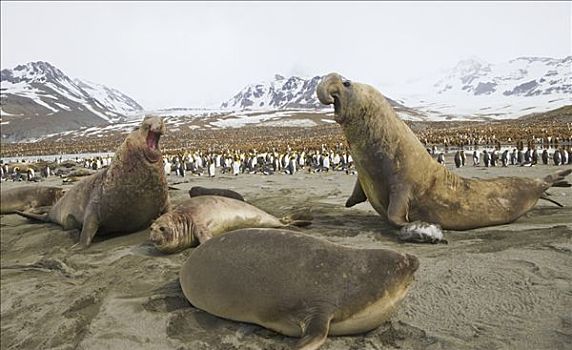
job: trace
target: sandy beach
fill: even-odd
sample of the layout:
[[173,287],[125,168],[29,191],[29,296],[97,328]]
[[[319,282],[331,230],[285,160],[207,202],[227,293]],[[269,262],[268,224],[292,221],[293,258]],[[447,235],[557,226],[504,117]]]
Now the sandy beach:
[[[269,176],[257,175],[169,178],[171,184],[180,190],[169,191],[174,205],[188,198],[187,190],[194,186],[229,188],[242,194],[250,203],[278,217],[306,208],[314,214],[314,224],[302,232],[348,246],[389,248],[416,255],[422,263],[408,294],[392,321],[371,332],[359,336],[329,337],[322,349],[572,349],[572,188],[554,188],[549,191],[553,199],[565,205],[563,209],[541,200],[532,211],[512,224],[461,232],[445,231],[449,245],[404,244],[396,240],[393,230],[366,202],[348,210],[343,206],[352,189],[357,176],[338,172],[311,174],[301,172],[292,176],[279,174]],[[257,326],[220,319],[192,307],[184,297],[178,283],[178,272],[191,250],[171,255],[162,255],[147,241],[149,230],[126,235],[98,238],[87,251],[72,247],[78,240],[78,232],[64,232],[58,225],[33,223],[16,215],[4,215],[1,219],[1,349],[249,349],[254,350],[291,348],[297,341]],[[538,165],[534,167],[487,168],[470,166],[451,170],[466,177],[520,176],[542,177],[563,167]],[[62,185],[62,179],[52,178],[41,185]],[[26,183],[3,182],[2,187],[20,186]]]

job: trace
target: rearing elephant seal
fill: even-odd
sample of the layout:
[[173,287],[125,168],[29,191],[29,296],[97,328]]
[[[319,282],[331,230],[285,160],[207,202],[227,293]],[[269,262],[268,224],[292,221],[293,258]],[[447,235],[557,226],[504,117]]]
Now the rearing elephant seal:
[[168,209],[168,187],[163,168],[161,152],[159,148],[159,139],[166,129],[160,117],[146,117],[138,129],[130,133],[116,151],[111,165],[95,174],[84,179],[73,187],[43,216],[19,212],[21,216],[62,225],[65,230],[81,228],[80,242],[82,247],[88,247],[96,233],[134,232],[148,227],[152,221]]
[[294,214],[280,219],[243,201],[221,196],[204,195],[193,197],[185,201],[172,210],[162,215],[151,225],[150,236],[151,241],[162,253],[172,253],[201,244],[215,236],[229,231],[246,228],[283,228],[291,225],[300,227],[310,225],[312,217],[307,214]]
[[[322,104],[334,104],[335,120],[342,127],[358,172],[358,180],[351,196],[345,205],[349,207],[368,200],[375,210],[392,224],[401,228],[401,239],[416,241],[434,241],[442,238],[442,232],[432,224],[437,224],[445,229],[460,230],[510,223],[530,210],[551,186],[570,187],[564,179],[572,169],[557,172],[542,179],[511,177],[501,177],[487,180],[462,178],[434,161],[408,126],[400,120],[384,96],[371,86],[346,80],[335,72],[324,77],[317,89],[317,95]],[[426,222],[420,224],[415,221]]]
[[276,229],[245,229],[230,232],[212,239],[194,249],[180,271],[180,282],[184,294],[193,306],[220,317],[238,321],[254,323],[291,337],[303,337],[298,343],[298,349],[317,349],[325,342],[327,335],[351,335],[373,330],[390,318],[393,312],[405,296],[420,262],[415,256],[384,249],[358,249],[343,246],[292,231]]
[[1,189],[0,202],[1,205],[0,214],[5,214],[14,213],[17,211],[24,211],[29,209],[53,205],[63,196],[64,190],[58,187],[38,186],[21,186],[2,190]]

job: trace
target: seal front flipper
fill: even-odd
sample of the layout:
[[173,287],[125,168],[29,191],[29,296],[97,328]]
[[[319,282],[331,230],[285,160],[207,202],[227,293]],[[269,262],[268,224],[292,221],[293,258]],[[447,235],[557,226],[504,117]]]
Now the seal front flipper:
[[360,182],[358,177],[356,181],[353,191],[349,198],[347,200],[345,204],[346,207],[348,208],[360,203],[367,201],[367,198],[363,190]]
[[80,236],[80,243],[81,247],[85,249],[90,245],[93,238],[97,232],[99,227],[99,222],[94,212],[88,209],[84,218],[82,230]]
[[387,212],[388,219],[390,223],[401,228],[399,234],[399,239],[403,241],[419,243],[448,243],[443,238],[443,233],[439,225],[418,221],[412,223],[408,222],[409,200],[410,191],[408,187],[401,185],[397,186],[392,186],[391,190],[390,201]]
[[74,229],[81,228],[82,226],[80,222],[71,214],[68,214],[64,219],[62,223],[62,227],[64,231],[72,230]]
[[303,321],[301,325],[303,337],[300,340],[296,345],[296,350],[314,350],[319,348],[325,341],[327,337],[331,320],[333,316],[322,313],[311,315],[307,321]]
[[282,224],[292,227],[304,227],[308,226],[312,224],[313,216],[310,212],[298,212],[283,217],[279,219]]

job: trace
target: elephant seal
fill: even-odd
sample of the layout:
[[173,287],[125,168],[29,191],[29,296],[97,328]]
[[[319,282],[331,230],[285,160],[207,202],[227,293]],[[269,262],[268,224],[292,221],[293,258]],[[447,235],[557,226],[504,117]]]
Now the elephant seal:
[[63,226],[64,230],[81,228],[80,243],[83,248],[88,247],[96,233],[134,232],[148,227],[154,219],[168,210],[168,186],[163,169],[162,156],[159,146],[159,140],[165,131],[165,124],[160,117],[146,117],[139,128],[129,134],[116,151],[111,166],[83,179],[73,187],[43,216],[27,213],[17,212],[22,216],[43,221],[56,223]]
[[443,229],[460,230],[510,223],[529,211],[551,186],[566,187],[571,185],[563,178],[571,173],[572,169],[560,171],[541,179],[502,177],[490,179],[469,179],[458,176],[432,159],[411,129],[399,118],[382,94],[369,85],[352,82],[335,73],[324,77],[317,88],[317,95],[322,104],[333,104],[335,112],[334,119],[342,128],[349,145],[358,174],[358,179],[353,192],[346,205],[350,206],[368,200],[374,209],[395,226],[402,228],[402,238],[408,240],[434,242],[442,239],[442,232],[431,227],[426,231],[427,223],[440,225]]
[[201,244],[213,237],[229,231],[246,228],[283,228],[291,225],[301,227],[311,224],[311,216],[303,214],[295,214],[279,219],[248,203],[231,198],[219,196],[201,196],[191,198],[183,202],[172,210],[162,215],[151,225],[150,240],[162,253],[172,253]]
[[361,249],[346,247],[296,232],[280,229],[244,229],[230,232],[214,238],[194,249],[180,271],[179,278],[184,295],[193,306],[219,317],[243,322],[254,323],[288,336],[301,338],[297,345],[299,349],[317,349],[325,342],[327,335],[349,335],[367,332],[376,328],[389,319],[405,296],[420,262],[415,256],[384,249]]
[[199,186],[194,186],[189,191],[190,198],[195,197],[209,195],[221,196],[231,198],[242,201],[245,201],[242,195],[234,191],[227,189],[211,188],[207,188]]
[[16,213],[16,211],[25,211],[30,209],[54,205],[64,194],[64,190],[58,187],[38,186],[21,186],[2,190],[1,189],[0,214],[5,214]]

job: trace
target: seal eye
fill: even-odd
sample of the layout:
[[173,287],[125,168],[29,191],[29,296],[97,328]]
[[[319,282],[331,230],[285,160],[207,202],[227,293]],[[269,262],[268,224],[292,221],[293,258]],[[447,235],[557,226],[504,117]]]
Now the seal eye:
[[352,86],[351,85],[351,81],[347,80],[346,80],[342,82],[343,84],[343,86],[348,87]]
[[161,232],[164,232],[165,231],[165,227],[161,226],[160,229]]

